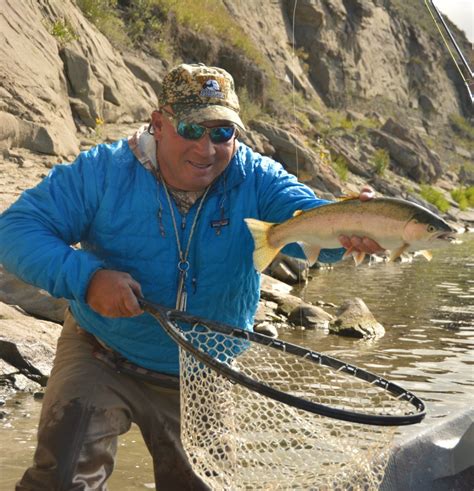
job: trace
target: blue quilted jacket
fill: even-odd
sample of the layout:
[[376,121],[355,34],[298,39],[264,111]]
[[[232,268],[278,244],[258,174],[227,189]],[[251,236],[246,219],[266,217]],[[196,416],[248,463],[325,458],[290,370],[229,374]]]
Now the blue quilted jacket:
[[[178,348],[155,320],[147,314],[132,318],[115,319],[103,317],[91,310],[85,302],[85,294],[89,280],[96,270],[104,268],[127,272],[140,283],[146,299],[171,307],[176,304],[178,251],[169,208],[163,188],[150,171],[140,164],[125,139],[112,144],[103,144],[81,154],[72,165],[59,165],[36,187],[23,193],[19,200],[0,216],[0,260],[7,269],[26,281],[46,290],[54,296],[68,298],[73,313],[79,324],[129,360],[144,367],[170,374],[178,374]],[[212,186],[199,216],[189,255],[188,294],[187,311],[196,315],[251,329],[259,297],[260,276],[252,265],[253,241],[243,219],[250,217],[272,222],[280,222],[291,217],[295,210],[311,208],[323,204],[310,189],[300,183],[279,164],[254,152],[241,143],[237,152],[227,169]],[[173,201],[175,215],[179,220],[180,244],[186,244],[198,204],[194,205],[183,220]],[[343,249],[321,251],[320,260],[330,262],[341,259]],[[162,220],[164,237],[160,232],[157,214],[160,200],[163,209]],[[285,252],[302,257],[298,245],[289,245]],[[70,247],[80,241],[81,249]]]

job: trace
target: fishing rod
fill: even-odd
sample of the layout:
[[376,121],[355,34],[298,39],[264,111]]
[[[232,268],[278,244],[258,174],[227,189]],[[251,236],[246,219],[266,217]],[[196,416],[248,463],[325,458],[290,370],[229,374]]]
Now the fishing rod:
[[[433,21],[438,29],[451,57],[453,60],[459,72],[466,87],[472,103],[474,104],[474,93],[470,86],[474,86],[474,73],[463,53],[456,41],[452,33],[438,8],[434,3],[434,0],[425,0],[425,4],[432,17]],[[454,55],[444,34],[431,9],[430,8],[429,3],[435,12],[441,24],[449,38],[461,61],[463,66],[467,73],[470,80],[467,79]]]

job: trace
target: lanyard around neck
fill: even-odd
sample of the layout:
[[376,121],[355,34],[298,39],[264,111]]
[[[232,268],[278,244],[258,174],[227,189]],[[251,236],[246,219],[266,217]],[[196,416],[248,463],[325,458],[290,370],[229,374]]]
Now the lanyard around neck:
[[180,310],[185,311],[187,302],[186,281],[187,274],[190,265],[188,259],[191,243],[199,216],[203,205],[211,186],[209,185],[202,196],[196,212],[186,246],[183,251],[180,240],[175,215],[167,185],[162,177],[160,175],[160,182],[162,183],[170,210],[176,241],[179,257],[177,268],[179,276],[176,303],[176,310]]

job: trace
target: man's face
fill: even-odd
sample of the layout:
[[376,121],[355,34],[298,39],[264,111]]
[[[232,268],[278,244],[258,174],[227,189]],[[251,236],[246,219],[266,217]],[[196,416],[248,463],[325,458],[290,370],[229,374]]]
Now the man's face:
[[[217,144],[212,143],[208,133],[198,140],[189,140],[184,138],[177,133],[173,121],[167,116],[165,111],[153,111],[152,118],[155,138],[158,142],[157,155],[160,171],[167,184],[177,189],[189,191],[198,191],[203,190],[210,184],[225,170],[233,155],[235,147],[235,135],[230,141]],[[209,127],[226,126],[229,122],[217,120],[200,123],[204,126]],[[171,108],[165,108],[166,111],[171,112]]]

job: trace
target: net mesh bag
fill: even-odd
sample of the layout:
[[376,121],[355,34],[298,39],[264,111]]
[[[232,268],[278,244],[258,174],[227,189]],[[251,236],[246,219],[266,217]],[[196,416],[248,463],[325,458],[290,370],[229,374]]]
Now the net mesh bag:
[[[260,394],[228,379],[203,363],[186,350],[180,348],[181,420],[181,437],[184,448],[195,471],[213,490],[254,490],[304,489],[331,490],[376,490],[382,480],[396,426],[378,426],[348,422],[304,411]],[[335,408],[377,415],[402,414],[414,411],[407,402],[395,397],[382,388],[328,367],[297,356],[262,345],[211,331],[200,325],[186,328],[185,336],[193,345],[237,372],[284,392]]]

